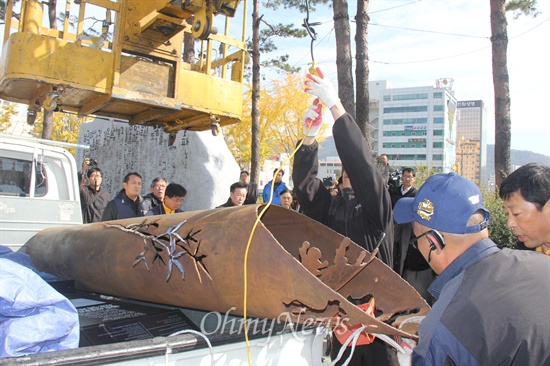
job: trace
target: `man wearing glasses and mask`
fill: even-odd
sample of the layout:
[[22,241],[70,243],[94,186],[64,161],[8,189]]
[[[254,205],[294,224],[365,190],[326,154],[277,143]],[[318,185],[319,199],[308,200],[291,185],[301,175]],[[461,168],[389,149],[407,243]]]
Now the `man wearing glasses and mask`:
[[488,210],[484,207],[481,193],[475,184],[455,173],[433,175],[421,186],[415,197],[403,197],[395,204],[394,219],[398,224],[412,222],[415,237],[410,244],[416,246],[438,276],[427,290],[438,300],[419,327],[419,344],[413,349],[412,365],[550,365],[550,354],[547,349],[550,342],[550,309],[547,304],[550,297],[550,257],[531,252],[506,249],[499,249],[489,237],[488,225],[490,216]]

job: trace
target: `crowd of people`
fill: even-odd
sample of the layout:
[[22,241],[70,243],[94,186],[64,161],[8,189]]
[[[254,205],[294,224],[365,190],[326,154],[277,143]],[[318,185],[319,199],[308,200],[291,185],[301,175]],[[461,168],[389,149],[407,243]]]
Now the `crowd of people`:
[[[380,245],[377,257],[405,277],[415,288],[427,290],[422,295],[433,304],[432,309],[419,325],[419,338],[410,361],[412,365],[550,365],[550,309],[547,305],[550,295],[550,167],[537,164],[529,164],[521,167],[507,177],[499,188],[509,225],[521,243],[518,247],[532,250],[499,249],[489,237],[490,212],[484,207],[480,189],[467,179],[453,173],[432,175],[417,191],[413,186],[415,175],[413,168],[403,171],[403,185],[386,190],[388,179],[376,167],[370,147],[351,115],[346,113],[331,82],[323,77],[322,71],[318,69],[317,75],[307,74],[306,92],[318,97],[304,116],[305,139],[295,156],[293,175],[297,195],[304,213],[341,233],[371,252]],[[335,121],[332,129],[336,147],[343,166],[341,194],[333,197],[316,176],[318,144],[315,137],[322,123],[321,103],[329,109]],[[345,361],[352,365],[399,365],[396,351],[376,339],[372,343],[356,347],[352,357]],[[342,345],[334,339],[333,357],[337,355]]]
[[[480,189],[467,179],[453,173],[433,175],[417,190],[414,186],[416,176],[414,168],[403,169],[401,186],[391,186],[353,117],[346,112],[331,82],[318,70],[317,75],[307,74],[306,92],[317,97],[303,118],[305,135],[295,155],[292,173],[294,193],[282,181],[284,170],[274,170],[274,179],[267,183],[262,194],[263,201],[297,210],[349,238],[376,256],[410,283],[433,307],[418,328],[419,341],[412,354],[412,365],[550,365],[550,246],[550,167],[539,164],[528,164],[516,170],[505,179],[499,190],[508,219],[507,223],[519,240],[516,248],[525,250],[501,249],[489,238],[490,213],[484,205]],[[101,169],[89,168],[85,159],[81,173],[86,173],[88,184],[81,187],[82,204],[85,222],[178,212],[187,191],[180,185],[158,177],[152,182],[149,195],[140,197],[142,177],[136,172],[125,175],[122,189],[112,201],[108,194],[101,191]],[[317,175],[319,145],[316,138],[322,123],[322,108],[327,108],[334,119],[332,131],[343,170],[338,182],[327,187]],[[396,350],[376,337],[372,343],[355,347],[353,354],[349,348],[344,353],[351,365],[399,365]],[[218,208],[255,204],[258,199],[258,190],[247,171],[242,171],[238,182],[231,185],[228,200]],[[331,354],[336,357],[343,345],[335,338]],[[370,299],[350,299],[355,302],[364,302]],[[297,200],[299,208],[292,206]]]
[[90,158],[85,158],[79,173],[81,206],[84,223],[89,223],[130,218],[135,217],[177,213],[182,212],[180,208],[188,191],[181,185],[177,183],[169,183],[165,178],[159,177],[153,179],[147,195],[141,197],[142,183],[142,176],[136,172],[131,172],[125,175],[122,185],[123,187],[112,200],[110,194],[101,188],[103,173],[99,167],[90,165]]

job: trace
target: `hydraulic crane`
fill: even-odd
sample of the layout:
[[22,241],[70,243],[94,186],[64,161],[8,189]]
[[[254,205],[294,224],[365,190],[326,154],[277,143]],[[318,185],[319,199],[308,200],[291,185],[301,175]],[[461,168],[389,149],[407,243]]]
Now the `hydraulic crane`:
[[[73,112],[83,115],[97,115],[125,119],[131,124],[162,126],[167,133],[173,134],[182,129],[197,131],[212,129],[213,133],[221,126],[239,122],[242,115],[242,85],[244,65],[247,58],[245,36],[246,0],[242,8],[242,38],[236,39],[230,37],[230,19],[236,15],[240,0],[60,0],[65,2],[62,29],[54,29],[44,25],[42,0],[7,0],[6,19],[0,70],[0,98],[28,105],[28,121],[32,120],[40,108]],[[191,37],[201,42],[201,51],[196,62],[183,58],[187,50],[183,37]],[[102,33],[98,36],[87,35],[85,25],[92,12],[101,14]],[[220,34],[214,24],[216,15],[225,15],[225,30]]]

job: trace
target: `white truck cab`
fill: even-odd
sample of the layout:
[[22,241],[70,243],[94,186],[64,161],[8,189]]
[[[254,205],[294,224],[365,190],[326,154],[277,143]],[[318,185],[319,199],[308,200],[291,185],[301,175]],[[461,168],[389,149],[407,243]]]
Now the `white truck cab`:
[[0,134],[0,244],[9,247],[14,251],[23,250],[21,248],[26,241],[42,229],[54,226],[82,224],[82,220],[76,162],[72,154],[61,147],[87,147],[53,141]]

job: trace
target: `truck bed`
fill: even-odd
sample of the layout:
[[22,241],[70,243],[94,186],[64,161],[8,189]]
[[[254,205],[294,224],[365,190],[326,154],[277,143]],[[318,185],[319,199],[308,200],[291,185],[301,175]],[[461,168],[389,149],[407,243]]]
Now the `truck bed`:
[[[78,310],[80,323],[80,345],[78,349],[51,352],[15,358],[0,358],[0,365],[148,365],[165,364],[192,365],[248,365],[248,360],[242,317],[119,298],[74,289],[74,281],[58,281],[51,284],[70,300]],[[326,341],[324,328],[308,327],[290,323],[282,319],[249,319],[248,323],[251,360],[254,365],[301,365],[325,365]],[[207,340],[196,332],[204,333],[212,348],[212,355]]]

